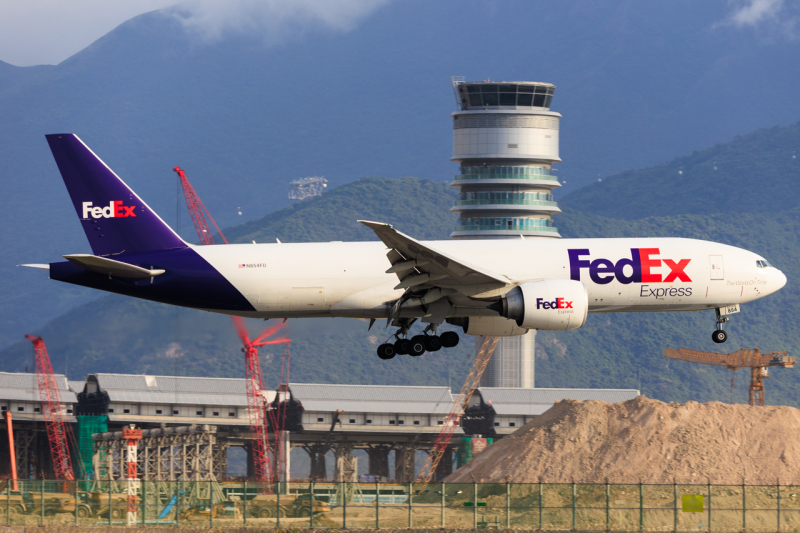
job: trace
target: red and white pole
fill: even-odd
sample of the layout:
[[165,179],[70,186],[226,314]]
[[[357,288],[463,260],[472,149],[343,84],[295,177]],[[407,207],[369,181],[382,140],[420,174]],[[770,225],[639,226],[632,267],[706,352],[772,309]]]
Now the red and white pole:
[[142,429],[136,429],[134,425],[130,425],[129,428],[122,429],[123,438],[127,439],[126,454],[127,476],[127,526],[135,525],[137,521],[137,496],[139,492],[139,481],[137,478],[137,454],[138,442],[142,437]]

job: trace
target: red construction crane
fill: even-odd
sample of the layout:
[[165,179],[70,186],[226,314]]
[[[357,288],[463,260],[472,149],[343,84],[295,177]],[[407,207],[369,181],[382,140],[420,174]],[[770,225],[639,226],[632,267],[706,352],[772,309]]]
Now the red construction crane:
[[500,339],[499,337],[485,337],[466,380],[462,387],[460,392],[453,404],[450,412],[444,420],[444,424],[424,465],[417,479],[417,483],[429,483],[433,477],[440,461],[444,456],[454,433],[460,422],[469,401],[479,384],[481,378],[493,354]]
[[[244,321],[241,317],[232,317],[238,334],[243,344],[243,351],[245,355],[246,383],[252,449],[256,481],[262,483],[269,483],[273,482],[272,466],[269,454],[269,445],[266,418],[267,401],[264,394],[266,390],[263,379],[257,350],[260,346],[290,342],[289,338],[267,339],[283,327],[283,323],[278,323],[266,329],[255,340],[250,340]],[[265,490],[262,484],[261,490]]]
[[172,169],[178,174],[189,212],[199,237],[201,244],[206,245],[211,245],[215,244],[213,237],[207,222],[206,217],[210,220],[215,229],[224,242],[228,244],[227,240],[217,225],[186,176],[184,170],[177,166]]
[[279,383],[276,389],[275,407],[268,410],[269,420],[276,440],[274,457],[275,461],[275,477],[277,481],[284,481],[289,482],[289,479],[285,479],[287,471],[286,467],[288,463],[286,454],[288,453],[284,448],[284,437],[283,432],[286,426],[286,417],[289,399],[290,344],[288,341],[285,345],[281,361],[281,375]]
[[45,420],[55,473],[56,479],[71,481],[75,480],[68,446],[67,431],[62,415],[62,405],[58,387],[44,341],[41,337],[30,335],[24,336],[33,342],[37,372],[38,388]]

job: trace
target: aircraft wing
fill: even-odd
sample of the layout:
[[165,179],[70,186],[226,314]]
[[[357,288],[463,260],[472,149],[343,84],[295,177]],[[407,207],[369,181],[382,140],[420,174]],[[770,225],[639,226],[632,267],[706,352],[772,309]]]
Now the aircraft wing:
[[407,289],[432,287],[453,289],[465,295],[472,295],[501,288],[512,283],[508,278],[462,261],[447,254],[429,247],[410,237],[396,230],[389,224],[361,220],[359,222],[372,229],[381,240],[390,250],[387,255],[392,265],[386,273],[397,273],[400,282],[395,289]]

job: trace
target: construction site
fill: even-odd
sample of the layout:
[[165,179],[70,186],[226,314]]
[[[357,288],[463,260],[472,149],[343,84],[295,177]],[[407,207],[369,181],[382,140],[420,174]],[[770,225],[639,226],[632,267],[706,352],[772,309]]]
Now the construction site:
[[[513,529],[618,531],[800,531],[800,449],[794,436],[800,431],[800,410],[792,407],[765,407],[765,380],[771,368],[793,368],[796,359],[786,352],[743,349],[728,354],[665,348],[665,358],[750,372],[749,405],[710,403],[669,404],[645,398],[637,389],[559,389],[534,387],[535,329],[516,336],[476,336],[474,359],[460,388],[291,382],[291,342],[278,320],[253,337],[241,317],[232,317],[245,363],[245,375],[235,378],[93,373],[78,381],[53,371],[44,338],[27,334],[35,356],[35,373],[0,373],[0,404],[8,437],[0,440],[0,523],[9,526],[211,528]],[[453,238],[559,237],[549,217],[559,211],[548,192],[559,185],[549,171],[556,155],[544,162],[514,155],[515,166],[489,166],[467,148],[455,159],[464,165],[454,186],[465,189],[454,210],[467,212],[493,193],[479,188],[509,179],[530,188],[537,199],[519,203],[517,216],[487,226],[488,216],[458,227]],[[228,242],[180,167],[174,169],[201,246]],[[405,338],[379,346],[381,359],[456,346],[459,335],[449,331],[413,352]],[[320,176],[294,180],[288,197],[299,200],[321,195],[328,182]],[[280,375],[264,376],[258,349],[269,344],[282,348]],[[519,95],[548,108],[555,88],[547,83]],[[474,94],[453,79],[457,100]],[[457,117],[454,132],[465,136],[470,126]],[[245,469],[236,473],[230,464],[243,456]],[[536,225],[522,216],[537,214]]]

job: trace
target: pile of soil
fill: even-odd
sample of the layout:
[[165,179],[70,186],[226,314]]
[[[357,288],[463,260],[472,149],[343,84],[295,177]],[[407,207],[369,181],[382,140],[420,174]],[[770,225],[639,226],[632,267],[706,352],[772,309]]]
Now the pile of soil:
[[800,484],[800,409],[789,407],[756,407],[718,403],[666,403],[641,397],[617,404],[596,401],[563,400],[512,434],[503,438],[479,454],[469,463],[448,477],[446,482],[489,483],[567,483],[571,482],[596,483],[693,483],[734,484]]

